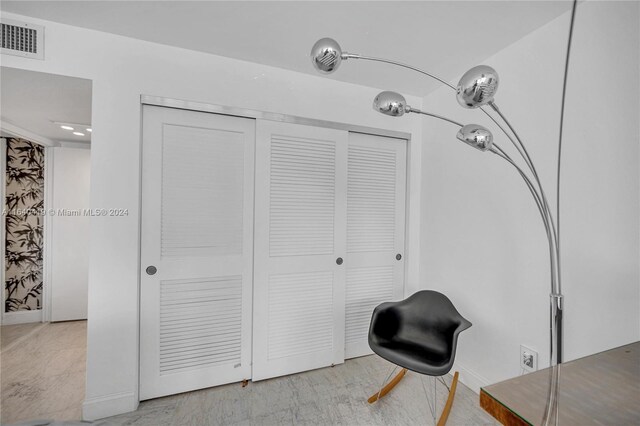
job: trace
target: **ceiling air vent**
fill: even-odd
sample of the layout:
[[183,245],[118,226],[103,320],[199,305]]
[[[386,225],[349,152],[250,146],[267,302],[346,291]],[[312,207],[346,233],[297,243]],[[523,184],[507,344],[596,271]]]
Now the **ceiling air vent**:
[[27,23],[4,19],[0,23],[1,27],[0,36],[0,50],[2,54],[13,55],[36,59],[44,59],[44,27]]

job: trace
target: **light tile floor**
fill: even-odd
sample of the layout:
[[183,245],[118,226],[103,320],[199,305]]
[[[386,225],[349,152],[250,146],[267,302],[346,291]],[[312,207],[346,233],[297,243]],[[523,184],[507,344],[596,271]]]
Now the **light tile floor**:
[[[425,391],[421,383],[422,378],[428,393],[432,385],[430,379],[410,372],[395,389],[378,403],[373,405],[368,404],[366,400],[389,372],[390,364],[374,355],[350,360],[341,365],[249,384],[245,389],[238,384],[229,385],[142,402],[136,412],[110,418],[97,423],[102,426],[149,425],[289,425],[293,424],[324,425],[426,425],[433,424],[427,403]],[[477,395],[463,385],[459,385],[448,425],[496,425],[495,421],[479,407]],[[445,404],[446,388],[438,383],[439,413]],[[452,376],[447,376],[446,380],[449,384]]]
[[31,333],[37,329],[46,325],[42,323],[28,323],[24,324],[9,325],[1,327],[0,340],[0,350],[4,350],[7,349],[16,342],[27,337]]
[[[0,420],[4,425],[24,420],[40,418],[49,418],[58,420],[81,419],[81,405],[84,398],[86,359],[86,321],[73,321],[40,325],[36,327],[24,329],[25,333],[22,337],[17,337],[16,326],[3,326],[1,330],[3,335],[0,355],[1,359],[1,377]],[[13,339],[5,339],[5,333],[14,335]],[[10,340],[8,344],[4,345],[5,340]]]
[[[369,405],[366,400],[389,372],[389,363],[375,356],[369,356],[351,360],[337,366],[249,384],[245,389],[239,384],[231,384],[142,402],[137,411],[93,422],[96,426],[229,425],[275,425],[286,424],[347,425],[428,425],[432,423],[425,392],[431,392],[431,380],[410,372],[397,387],[377,404]],[[28,331],[26,337],[19,338],[5,350],[2,346],[2,383],[1,422],[7,424],[30,419],[80,420],[85,380],[86,322],[69,322],[50,324]],[[495,421],[479,407],[477,395],[460,383],[448,425],[496,425]],[[447,389],[438,383],[438,411],[444,406]]]

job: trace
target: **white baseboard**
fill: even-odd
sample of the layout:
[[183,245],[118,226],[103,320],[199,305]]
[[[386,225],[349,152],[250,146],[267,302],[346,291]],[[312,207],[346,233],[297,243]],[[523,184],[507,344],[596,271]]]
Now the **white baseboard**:
[[134,411],[137,409],[139,402],[134,392],[124,392],[96,398],[88,398],[83,402],[82,417],[84,421],[92,421],[116,415]]
[[10,325],[27,323],[42,322],[42,310],[26,310],[24,311],[6,312],[2,314],[2,325]]
[[479,394],[482,387],[488,386],[491,382],[484,377],[460,364],[455,363],[451,371],[459,371],[459,381],[476,393]]

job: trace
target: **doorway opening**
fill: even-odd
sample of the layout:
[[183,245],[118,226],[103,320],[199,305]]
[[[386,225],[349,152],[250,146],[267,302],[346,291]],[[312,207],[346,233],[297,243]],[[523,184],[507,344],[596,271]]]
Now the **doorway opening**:
[[[58,420],[80,420],[85,383],[86,357],[86,333],[89,250],[89,223],[92,213],[89,207],[90,179],[92,81],[58,75],[1,67],[1,96],[0,157],[2,181],[0,185],[3,200],[0,244],[3,252],[1,321],[2,387],[2,421],[10,423],[46,417]],[[25,386],[38,390],[37,395],[21,393]]]

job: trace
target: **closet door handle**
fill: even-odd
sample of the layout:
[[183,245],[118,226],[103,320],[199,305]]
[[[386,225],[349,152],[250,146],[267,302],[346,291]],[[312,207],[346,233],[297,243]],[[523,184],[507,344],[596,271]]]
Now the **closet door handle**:
[[340,257],[339,256],[336,260],[337,265],[342,265],[343,263],[343,259]]
[[148,266],[145,271],[149,275],[155,275],[157,271],[157,268],[155,266],[151,265],[152,266]]
[[402,255],[398,253],[396,256],[396,260],[398,260],[398,261],[402,259]]

